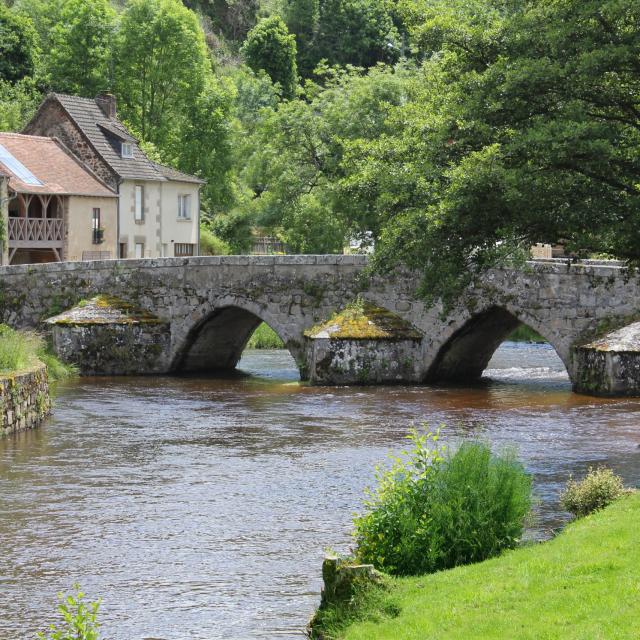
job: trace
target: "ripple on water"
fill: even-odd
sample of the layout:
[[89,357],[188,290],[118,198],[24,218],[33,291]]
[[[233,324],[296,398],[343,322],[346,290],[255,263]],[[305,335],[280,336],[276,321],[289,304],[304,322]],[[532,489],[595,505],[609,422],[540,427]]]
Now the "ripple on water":
[[348,549],[350,517],[361,504],[363,488],[373,480],[373,465],[401,446],[410,423],[446,424],[442,433],[452,443],[469,436],[487,439],[496,447],[515,445],[533,476],[540,502],[530,535],[540,537],[565,520],[557,505],[558,494],[567,477],[600,462],[612,466],[632,485],[640,481],[640,403],[633,400],[616,401],[573,395],[563,365],[549,346],[505,344],[495,355],[482,383],[473,387],[312,388],[297,383],[296,367],[286,352],[248,353],[240,365],[246,375],[225,379],[171,378],[83,379],[61,390],[53,419],[41,429],[0,442],[0,588],[0,640],[30,637],[51,620],[56,594],[78,580],[89,594],[101,595],[105,636],[112,640],[298,638],[318,599],[320,564],[324,548]]

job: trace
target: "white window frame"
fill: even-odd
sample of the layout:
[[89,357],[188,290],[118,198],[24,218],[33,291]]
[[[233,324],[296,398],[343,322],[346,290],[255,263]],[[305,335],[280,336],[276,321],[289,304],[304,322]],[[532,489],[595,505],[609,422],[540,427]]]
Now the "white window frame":
[[141,185],[135,185],[134,190],[134,218],[135,222],[140,223],[144,222],[145,218],[144,211],[144,187]]
[[130,142],[124,142],[124,140],[121,144],[121,158],[134,158],[133,149],[133,144]]
[[144,243],[136,242],[134,246],[134,255],[135,259],[143,259],[144,257],[144,249],[145,245]]
[[178,220],[191,220],[191,194],[179,194],[178,197]]

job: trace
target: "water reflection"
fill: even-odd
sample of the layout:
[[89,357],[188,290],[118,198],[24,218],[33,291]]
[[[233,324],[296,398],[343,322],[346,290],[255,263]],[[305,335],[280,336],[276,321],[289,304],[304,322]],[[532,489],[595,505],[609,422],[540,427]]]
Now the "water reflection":
[[112,640],[298,637],[318,598],[320,561],[324,547],[349,548],[349,519],[360,503],[364,486],[372,480],[372,467],[391,449],[399,448],[410,423],[446,424],[444,434],[451,442],[470,435],[486,438],[496,446],[516,445],[534,476],[541,505],[531,535],[540,536],[564,520],[557,510],[557,495],[566,478],[600,462],[612,466],[634,485],[640,480],[640,402],[597,399],[572,394],[564,368],[552,349],[541,345],[503,345],[488,369],[486,383],[473,388],[314,388],[299,384],[294,363],[285,352],[249,353],[240,364],[246,375],[227,379],[168,378],[84,379],[61,390],[53,419],[41,429],[0,442],[0,588],[0,639],[30,637],[50,621],[56,594],[78,579],[89,593],[103,596],[104,635]]

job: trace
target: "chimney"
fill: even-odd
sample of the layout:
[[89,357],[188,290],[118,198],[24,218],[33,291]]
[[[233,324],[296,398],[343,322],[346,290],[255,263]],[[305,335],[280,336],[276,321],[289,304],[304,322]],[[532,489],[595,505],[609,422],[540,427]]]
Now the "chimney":
[[113,94],[106,92],[101,92],[95,97],[95,101],[99,107],[106,117],[111,118],[116,118],[116,98]]

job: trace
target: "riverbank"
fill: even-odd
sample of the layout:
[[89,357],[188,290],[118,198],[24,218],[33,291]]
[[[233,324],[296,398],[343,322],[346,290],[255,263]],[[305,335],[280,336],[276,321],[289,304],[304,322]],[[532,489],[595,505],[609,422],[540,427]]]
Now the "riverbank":
[[640,492],[623,498],[601,512],[574,522],[553,540],[512,551],[488,561],[420,577],[387,579],[385,590],[379,589],[360,598],[358,609],[325,616],[325,626],[316,628],[325,639],[364,640],[417,640],[430,639],[465,640],[469,638],[487,640],[548,639],[614,638],[621,640],[637,638],[637,622],[640,617],[638,586],[640,582],[640,548],[637,537],[637,529],[640,522]]
[[0,328],[0,437],[28,429],[37,427],[50,412],[51,404],[50,384],[75,374],[74,367],[62,363],[49,349],[42,337],[32,332],[20,332],[2,324]]

